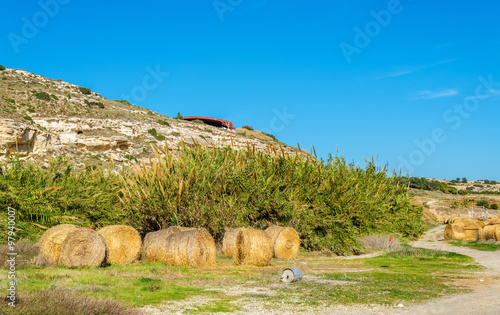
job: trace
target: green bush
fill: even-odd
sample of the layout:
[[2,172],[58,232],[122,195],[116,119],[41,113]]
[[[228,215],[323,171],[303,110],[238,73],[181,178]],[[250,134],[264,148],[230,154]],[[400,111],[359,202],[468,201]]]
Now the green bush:
[[489,204],[487,200],[481,199],[479,200],[477,200],[476,203],[477,206],[482,206],[488,208]]
[[34,96],[37,98],[41,100],[48,101],[52,100],[51,99],[50,95],[48,93],[44,92],[36,92],[35,91]]
[[30,106],[29,105],[28,112],[33,113],[35,113],[35,111],[34,107]]
[[179,132],[171,132],[171,135],[178,137],[181,135]]
[[132,105],[129,101],[125,100],[115,100],[116,102],[120,102],[120,103],[128,105]]
[[28,115],[24,116],[23,118],[29,121],[33,121],[33,119]]
[[178,119],[182,120],[183,119],[183,115],[182,117],[179,111],[176,118],[175,116],[175,119]]
[[245,129],[253,131],[255,129],[251,126],[247,125],[243,125],[242,128]]
[[493,210],[498,210],[498,204],[494,203],[492,203],[489,208]]
[[154,128],[150,129],[148,131],[149,135],[150,134],[159,141],[163,141],[165,140],[165,136],[161,135],[158,135],[156,129]]
[[191,122],[199,124],[204,124],[204,121],[197,119],[193,120]]
[[167,126],[171,126],[170,125],[167,121],[163,120],[157,120],[157,123],[161,125]]
[[79,91],[83,94],[85,95],[89,95],[93,92],[88,88],[84,87],[78,87]]
[[272,224],[291,226],[299,231],[305,248],[312,250],[332,251],[338,254],[358,252],[361,247],[358,241],[359,236],[379,232],[396,233],[404,238],[415,238],[426,229],[421,219],[422,209],[411,204],[405,189],[394,176],[388,178],[385,169],[378,168],[371,162],[364,169],[346,162],[342,157],[332,157],[327,161],[318,161],[303,157],[271,157],[260,153],[242,152],[231,149],[210,149],[195,145],[173,155],[157,156],[160,162],[153,161],[149,167],[137,169],[123,183],[123,205],[135,226],[141,226],[143,232],[153,231],[172,225],[206,227],[217,240],[221,240],[226,228],[240,226],[251,226],[262,229]]
[[50,97],[51,97],[55,100],[59,100],[59,98],[55,95],[51,94]]
[[102,109],[105,108],[104,104],[102,102],[98,102],[97,105],[98,107]]
[[269,136],[267,137],[271,137],[274,141],[278,141],[276,137],[272,134],[267,133],[263,132],[262,131],[263,134]]
[[0,71],[2,71],[6,69],[3,65],[0,65]]

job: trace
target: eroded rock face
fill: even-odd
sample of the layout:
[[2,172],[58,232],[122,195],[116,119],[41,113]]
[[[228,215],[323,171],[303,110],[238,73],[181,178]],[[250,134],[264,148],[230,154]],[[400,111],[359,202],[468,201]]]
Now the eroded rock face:
[[[5,162],[9,155],[17,153],[22,159],[48,161],[52,158],[61,155],[69,155],[75,163],[83,165],[94,159],[103,163],[109,161],[125,162],[133,159],[134,161],[147,160],[152,153],[151,144],[164,148],[166,140],[169,149],[179,149],[181,140],[188,144],[196,143],[210,147],[221,147],[230,146],[236,149],[247,149],[250,144],[258,151],[266,151],[267,142],[237,136],[234,131],[226,130],[210,126],[175,121],[166,126],[150,122],[146,123],[138,121],[123,121],[114,119],[105,119],[54,117],[33,117],[33,122],[17,123],[11,119],[0,118],[0,162]],[[150,133],[153,127],[156,131],[157,137]],[[286,150],[292,152],[290,148]]]

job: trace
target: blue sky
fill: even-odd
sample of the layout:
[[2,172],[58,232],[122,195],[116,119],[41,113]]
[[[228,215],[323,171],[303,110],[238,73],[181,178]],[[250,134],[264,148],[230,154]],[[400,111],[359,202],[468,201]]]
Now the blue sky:
[[[125,99],[168,116],[185,115],[205,115],[230,120],[238,127],[247,124],[274,134],[282,142],[307,148],[314,145],[320,158],[336,153],[336,147],[345,158],[360,164],[374,156],[378,164],[389,162],[389,169],[401,169],[411,175],[437,178],[500,179],[499,119],[500,115],[500,42],[498,17],[500,3],[492,0],[476,2],[407,0],[373,1],[344,0],[332,1],[209,0],[205,1],[104,1],[49,0],[37,2],[7,2],[2,4],[4,13],[1,21],[0,64],[88,87],[110,99]],[[159,80],[145,89],[144,78],[156,70]]]

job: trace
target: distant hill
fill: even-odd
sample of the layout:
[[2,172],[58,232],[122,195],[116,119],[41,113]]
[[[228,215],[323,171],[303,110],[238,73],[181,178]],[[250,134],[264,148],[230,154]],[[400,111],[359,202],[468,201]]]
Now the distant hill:
[[[178,149],[182,140],[189,145],[196,142],[209,147],[222,147],[245,148],[249,145],[260,151],[266,151],[269,145],[282,146],[286,152],[293,154],[298,153],[298,149],[286,145],[259,131],[227,130],[200,123],[171,118],[142,107],[132,105],[128,101],[108,100],[90,89],[65,82],[60,79],[54,80],[22,70],[6,68],[0,71],[0,162],[5,162],[9,155],[17,154],[23,159],[39,161],[43,167],[54,156],[63,155],[70,156],[73,163],[78,166],[106,164],[111,161],[116,163],[146,160],[152,155],[151,144],[165,147],[165,139],[170,149]],[[183,112],[178,108],[171,108],[171,112]],[[217,117],[229,120],[231,117]]]

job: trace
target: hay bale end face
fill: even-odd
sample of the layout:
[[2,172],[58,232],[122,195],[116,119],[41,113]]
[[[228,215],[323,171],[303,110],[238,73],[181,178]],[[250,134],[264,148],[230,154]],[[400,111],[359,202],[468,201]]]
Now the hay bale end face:
[[91,266],[96,267],[100,266],[104,263],[106,256],[106,244],[104,239],[100,234],[93,230],[89,229],[77,229],[70,233],[69,233],[62,245],[61,253],[59,261],[63,265],[69,267],[76,267]]
[[137,261],[139,258],[142,246],[142,243],[140,235],[137,230],[132,227],[124,225],[114,225],[103,228],[97,232],[102,235],[105,241],[107,249],[107,254],[106,261],[110,264],[125,264]]
[[237,233],[235,263],[238,264],[244,264],[262,266],[267,266],[271,264],[273,253],[273,248],[271,240],[265,231],[249,228],[241,228]]
[[42,236],[39,241],[39,246],[42,259],[51,265],[55,265],[59,264],[59,260],[63,243],[69,233],[70,233],[78,229],[76,226],[71,224],[62,224],[53,227],[47,230]]
[[182,230],[176,226],[171,226],[171,227],[154,232],[147,233],[144,239],[141,255],[142,260],[151,262],[156,261],[166,262],[166,243],[169,236]]
[[230,228],[228,229],[227,229],[224,235],[222,249],[223,255],[226,256],[234,257],[236,254],[236,244],[237,234],[240,228]]
[[166,245],[166,264],[172,266],[195,267],[203,267],[210,264],[215,263],[215,256],[216,252],[214,238],[203,228],[198,229],[193,229],[172,234],[167,238]]
[[296,230],[290,227],[271,226],[265,230],[265,231],[270,238],[273,246],[274,256],[275,258],[289,259],[296,258],[298,254],[300,247],[300,238]]
[[449,224],[445,226],[444,235],[444,239],[447,239],[464,240],[465,238],[465,231],[461,226],[454,224]]
[[487,225],[485,226],[484,226],[482,230],[483,230],[484,238],[486,240],[498,240],[496,235],[497,225]]

